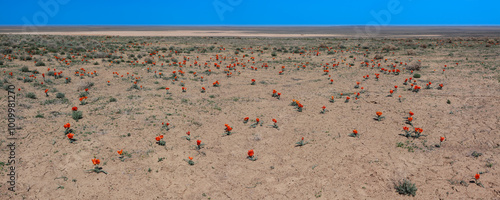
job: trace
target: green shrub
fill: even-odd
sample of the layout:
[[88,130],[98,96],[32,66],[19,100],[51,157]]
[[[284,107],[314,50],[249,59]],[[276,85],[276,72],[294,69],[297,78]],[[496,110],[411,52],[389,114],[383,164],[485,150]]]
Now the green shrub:
[[414,74],[413,77],[416,78],[420,78],[422,76],[419,74]]
[[44,62],[40,61],[36,63],[35,66],[46,66]]
[[30,72],[29,68],[26,66],[25,66],[21,68],[21,71],[24,72]]
[[64,98],[65,96],[65,94],[63,93],[57,93],[56,96],[56,98]]
[[80,111],[73,111],[72,116],[72,117],[75,121],[79,121],[78,120],[83,118],[82,116],[82,112]]
[[26,94],[26,97],[29,98],[33,99],[37,99],[36,95],[34,93],[30,92]]
[[109,101],[112,102],[116,102],[118,100],[116,98],[112,97],[111,97]]
[[410,195],[415,196],[416,194],[417,189],[414,183],[412,183],[408,180],[406,179],[402,179],[404,180],[397,182],[399,183],[395,185],[395,188],[398,193],[404,195]]

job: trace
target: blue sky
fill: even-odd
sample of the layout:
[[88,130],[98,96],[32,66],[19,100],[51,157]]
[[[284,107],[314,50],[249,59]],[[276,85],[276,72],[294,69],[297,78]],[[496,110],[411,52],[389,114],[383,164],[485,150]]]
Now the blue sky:
[[119,1],[103,0],[42,0],[38,1],[28,0],[0,0],[2,7],[0,14],[0,25],[35,25],[39,26],[48,25],[365,25],[369,24],[398,25],[500,25],[500,15],[497,10],[500,5],[500,0],[453,0],[346,0],[342,1],[330,0],[311,0],[307,1],[285,0],[181,0],[174,1],[166,0],[139,1],[123,0]]

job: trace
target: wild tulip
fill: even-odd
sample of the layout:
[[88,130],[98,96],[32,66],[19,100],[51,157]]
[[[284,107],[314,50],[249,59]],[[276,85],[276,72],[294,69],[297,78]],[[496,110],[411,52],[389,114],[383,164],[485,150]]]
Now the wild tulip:
[[334,96],[331,96],[330,100],[328,100],[332,103],[336,102],[334,100]]
[[248,123],[249,117],[245,117],[243,121],[245,124]]
[[439,84],[439,87],[436,89],[441,90],[442,89],[444,85],[443,84]]
[[277,124],[277,120],[276,119],[272,119],[272,120],[274,124],[269,126],[273,126],[271,127],[275,128],[279,130],[279,128]]
[[277,97],[277,91],[275,90],[273,90],[272,95],[272,97]]
[[190,131],[186,132],[186,134],[187,136],[182,137],[186,139],[186,140],[190,141],[191,137],[190,139],[191,135]]
[[[260,119],[258,118],[256,118],[256,122],[249,127],[254,128],[258,125],[259,125]],[[261,123],[260,125],[262,126],[264,124]]]
[[156,143],[161,146],[165,146],[166,144],[166,143],[163,139],[163,135],[159,135],[161,136],[157,136],[155,139],[157,142]]
[[349,95],[348,97],[347,95],[345,102],[346,103],[348,103],[350,99]]
[[405,126],[404,128],[403,126],[403,129],[405,133],[403,136],[407,137],[407,138],[411,137],[411,132],[409,128],[410,127]]
[[102,167],[99,167],[100,161],[101,160],[97,159],[94,155],[94,158],[92,160],[93,165],[95,166],[94,169],[88,170],[88,172],[102,173],[109,174],[103,170],[102,171]]
[[68,133],[73,133],[73,129],[70,129],[70,125],[71,127],[70,123],[66,123],[63,127],[65,128],[65,135],[70,134]]
[[256,84],[255,79],[251,79],[251,85],[255,85]]
[[74,134],[73,133],[69,133],[68,135],[67,133],[68,140],[69,138],[70,143],[72,143],[76,141],[76,139],[74,139]]
[[296,142],[296,147],[303,146],[307,144],[309,142],[304,141],[304,137],[303,136],[299,142]]
[[247,154],[248,154],[248,157],[247,158],[252,161],[258,160],[257,159],[254,155],[254,150],[252,149],[250,150],[249,150]]
[[299,103],[298,102],[297,108],[298,106],[298,112],[302,112],[303,108],[303,105]]
[[327,110],[326,111],[326,106],[323,106],[321,112],[320,110],[320,114],[324,114]]
[[193,165],[196,163],[193,161],[193,157],[188,157],[188,159],[184,159],[184,161],[186,161],[189,165]]
[[382,116],[382,112],[378,111],[376,113],[376,118],[374,118],[378,121],[380,121],[386,117]]
[[355,128],[349,136],[354,137],[358,137],[358,132]]
[[167,131],[171,130],[170,129],[169,125],[171,124],[169,123],[164,124],[166,123],[162,123],[162,128],[163,128]]
[[205,145],[201,143],[201,140],[197,140],[196,150],[199,150]]
[[414,117],[409,117],[408,116],[407,121],[406,123],[413,126],[412,124],[413,118]]
[[420,134],[424,131],[423,130],[422,128],[415,128],[414,135],[413,137],[416,138],[418,138],[422,136],[427,136],[425,135]]
[[233,133],[231,131],[234,129],[227,124],[225,124],[225,128],[226,126],[225,131],[223,135],[230,135]]

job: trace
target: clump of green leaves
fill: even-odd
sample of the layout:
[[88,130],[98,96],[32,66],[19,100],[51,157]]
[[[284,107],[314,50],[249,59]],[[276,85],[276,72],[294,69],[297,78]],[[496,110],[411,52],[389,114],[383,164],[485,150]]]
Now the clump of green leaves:
[[416,195],[417,188],[414,183],[412,183],[407,179],[403,179],[403,180],[398,182],[395,186],[395,188],[398,193],[403,195],[414,196]]
[[64,93],[60,93],[60,92],[56,94],[56,98],[59,98],[60,99],[65,97],[65,94]]
[[82,111],[73,111],[72,114],[72,118],[76,121],[78,122],[78,120],[83,118],[83,116]]
[[29,98],[33,99],[37,99],[36,95],[34,93],[30,92],[26,94],[26,97]]

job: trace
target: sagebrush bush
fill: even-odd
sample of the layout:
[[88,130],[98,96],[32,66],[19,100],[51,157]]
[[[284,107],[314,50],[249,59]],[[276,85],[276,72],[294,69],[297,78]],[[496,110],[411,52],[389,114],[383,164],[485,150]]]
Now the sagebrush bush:
[[30,92],[26,94],[26,97],[29,98],[33,99],[37,99],[36,95],[34,93]]
[[82,113],[81,111],[74,111],[73,110],[72,117],[75,121],[79,121],[78,120],[83,118]]
[[410,195],[415,196],[416,194],[417,188],[413,182],[412,184],[409,180],[405,179],[402,179],[404,180],[397,182],[399,183],[395,185],[395,188],[398,193],[404,195]]
[[36,63],[35,66],[46,66],[44,62],[40,61]]
[[63,93],[57,93],[56,96],[56,98],[64,98],[65,96],[65,94]]

